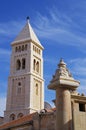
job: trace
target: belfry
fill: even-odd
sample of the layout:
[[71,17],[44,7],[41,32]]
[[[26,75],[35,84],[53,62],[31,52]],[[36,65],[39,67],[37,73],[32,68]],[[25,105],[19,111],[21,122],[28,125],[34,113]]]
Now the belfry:
[[5,122],[7,122],[11,120],[14,120],[18,118],[28,114],[29,113],[35,112],[44,108],[44,88],[43,69],[43,57],[42,55],[43,47],[35,34],[30,24],[29,19],[27,19],[27,22],[25,26],[16,38],[12,43],[11,45],[12,45],[11,64],[10,73],[8,82],[8,86],[7,101],[5,115]]

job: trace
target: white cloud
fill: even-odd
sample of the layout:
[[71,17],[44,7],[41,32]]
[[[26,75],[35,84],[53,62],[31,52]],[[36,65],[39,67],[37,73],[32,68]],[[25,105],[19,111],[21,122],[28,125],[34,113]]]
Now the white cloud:
[[[56,42],[61,44],[77,46],[77,47],[81,47],[81,45],[86,45],[86,38],[81,31],[81,26],[74,21],[71,17],[64,13],[62,13],[56,8],[54,7],[50,10],[48,10],[48,14],[43,16],[43,15],[37,12],[36,16],[37,16],[35,20],[34,21],[34,26],[35,24],[34,28],[36,32],[40,38],[44,38],[49,39],[55,41],[53,44],[56,44]],[[13,36],[17,35],[19,31],[20,31],[23,26],[25,22],[22,20],[20,21],[10,21],[7,23],[0,23],[0,35],[13,37]],[[80,34],[82,33],[82,35]]]
[[58,62],[58,60],[57,60],[53,57],[54,58],[50,57],[47,57],[47,55],[44,59],[44,63],[45,62],[49,64],[55,64],[55,66]]
[[72,71],[75,75],[84,76],[86,76],[86,58],[76,58],[78,59],[73,59],[69,61],[69,64],[72,64],[72,68],[71,66]]
[[73,75],[73,77],[75,77],[77,78],[75,79],[80,81],[80,87],[79,85],[78,90],[80,93],[84,93],[86,96],[86,58],[76,58],[78,59],[73,59],[69,61],[68,60],[68,64],[70,64],[71,68],[70,66],[71,70],[71,71]]
[[0,96],[1,94],[3,97],[3,93],[2,94],[1,92],[2,92],[4,91],[2,90],[6,90],[7,84],[7,82],[5,81],[1,81],[1,80],[0,78],[0,94],[1,93]]
[[82,45],[86,46],[86,38],[83,33],[82,31],[81,33],[81,26],[78,25],[80,24],[76,24],[75,21],[73,21],[71,17],[70,17],[65,14],[60,14],[60,12],[55,8],[51,9],[51,11],[49,10],[50,11],[48,15],[49,16],[44,16],[39,13],[37,13],[37,17],[38,16],[35,22],[35,29],[38,34],[38,36],[41,36],[39,37],[49,39],[55,41],[53,44],[56,44],[56,42],[62,44],[76,46],[81,48]]
[[4,97],[0,97],[0,116],[4,116],[4,111],[6,108],[6,98]]
[[18,30],[22,30],[21,29],[24,24],[24,21],[10,21],[6,23],[0,23],[0,35],[6,37],[4,36],[10,37],[14,36],[20,31]]
[[7,86],[7,82],[5,81],[1,81],[1,78],[0,81],[0,116],[4,116],[4,111],[6,108],[6,94]]
[[84,93],[86,96],[86,79],[82,78],[84,79],[80,79],[80,87],[79,85],[78,90],[80,93]]
[[[0,52],[0,63],[3,67],[5,65],[5,68],[9,66],[8,65],[10,61],[10,57],[11,51],[10,51],[6,49],[2,49],[1,47]],[[6,63],[8,64],[4,64],[5,63]]]
[[11,53],[9,50],[0,48],[0,55],[10,55]]

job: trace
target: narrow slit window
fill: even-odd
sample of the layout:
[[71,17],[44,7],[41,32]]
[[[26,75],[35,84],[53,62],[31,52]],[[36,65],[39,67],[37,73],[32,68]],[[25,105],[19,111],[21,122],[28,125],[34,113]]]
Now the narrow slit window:
[[16,70],[20,70],[21,66],[21,63],[19,59],[16,61]]
[[35,72],[36,64],[36,60],[34,58],[33,65],[33,69]]
[[18,83],[17,94],[21,94],[22,89],[21,84],[21,82]]
[[22,51],[24,51],[24,45],[22,45]]
[[36,67],[36,71],[39,72],[39,62],[37,60]]
[[27,43],[25,46],[25,50],[27,50]]
[[22,69],[25,69],[25,63],[26,65],[25,61],[26,63],[25,59],[22,59]]
[[36,95],[38,95],[38,84],[36,84]]

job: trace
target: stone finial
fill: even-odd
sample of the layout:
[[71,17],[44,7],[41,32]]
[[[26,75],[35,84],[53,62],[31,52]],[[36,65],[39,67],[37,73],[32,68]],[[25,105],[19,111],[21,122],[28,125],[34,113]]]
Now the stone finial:
[[68,89],[72,91],[77,90],[75,89],[79,86],[80,82],[74,79],[71,74],[69,70],[67,68],[66,63],[62,60],[64,59],[61,59],[58,65],[58,67],[55,73],[52,78],[52,80],[51,80],[49,85],[48,86],[49,89],[51,89],[55,90],[60,87],[63,87]]
[[66,67],[66,63],[64,62],[62,58],[61,58],[59,63],[58,65],[59,69],[61,67]]
[[72,78],[73,79],[72,75],[68,69],[67,68],[66,63],[62,60],[64,59],[61,59],[58,65],[58,69],[56,71],[54,76],[53,74],[53,79],[51,80],[55,80],[61,78],[59,77],[66,78]]

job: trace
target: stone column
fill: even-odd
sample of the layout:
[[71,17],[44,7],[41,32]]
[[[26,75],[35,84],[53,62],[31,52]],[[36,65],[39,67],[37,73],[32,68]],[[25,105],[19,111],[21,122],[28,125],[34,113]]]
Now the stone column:
[[80,84],[79,81],[74,80],[74,79],[69,71],[66,66],[66,65],[62,59],[61,59],[59,64],[58,65],[58,69],[56,71],[54,76],[53,77],[53,78],[48,86],[49,89],[53,89],[56,90],[56,130],[72,130],[72,117],[71,102],[71,95],[70,91],[72,91],[76,90],[76,89],[79,85]]
[[56,91],[56,109],[57,107],[56,112],[56,116],[57,114],[56,119],[56,123],[57,121],[56,126],[57,129],[55,130],[64,130],[62,129],[67,130],[72,130],[72,117],[71,113],[72,115],[71,110],[71,102],[70,91],[67,89],[62,88],[58,88]]

